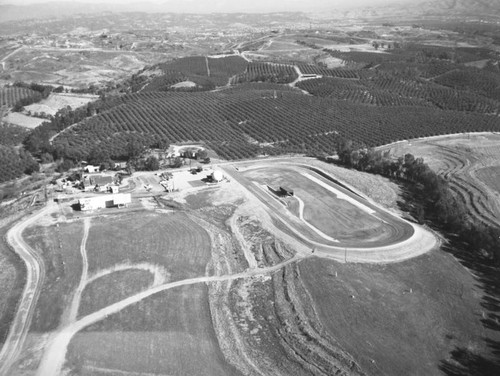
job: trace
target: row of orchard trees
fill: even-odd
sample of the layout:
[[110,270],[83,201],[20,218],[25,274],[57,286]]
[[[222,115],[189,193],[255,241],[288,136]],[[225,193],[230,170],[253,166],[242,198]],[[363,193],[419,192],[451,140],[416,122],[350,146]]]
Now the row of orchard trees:
[[459,235],[462,241],[468,244],[475,250],[486,250],[488,254],[492,256],[496,263],[500,265],[500,249],[497,244],[500,237],[500,229],[495,227],[489,227],[468,215],[468,209],[465,202],[455,195],[447,180],[436,173],[424,162],[423,158],[417,158],[409,153],[396,159],[392,158],[389,153],[367,148],[362,145],[357,145],[350,141],[341,141],[337,147],[340,164],[359,170],[382,175],[408,183],[407,188],[410,195],[411,206],[409,209],[418,221],[422,222],[428,219],[446,231]]

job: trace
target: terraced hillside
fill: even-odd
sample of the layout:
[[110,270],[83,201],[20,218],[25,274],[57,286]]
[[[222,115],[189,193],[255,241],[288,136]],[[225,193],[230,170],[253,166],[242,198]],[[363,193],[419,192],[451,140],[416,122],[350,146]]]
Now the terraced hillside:
[[423,157],[429,164],[433,168],[449,181],[451,187],[458,197],[463,201],[473,217],[488,226],[500,227],[500,204],[498,199],[500,194],[496,187],[499,177],[497,173],[500,165],[500,150],[498,146],[500,138],[497,134],[480,134],[464,136],[451,136],[410,142],[412,144],[402,143],[389,148],[394,155],[403,155],[408,152]]

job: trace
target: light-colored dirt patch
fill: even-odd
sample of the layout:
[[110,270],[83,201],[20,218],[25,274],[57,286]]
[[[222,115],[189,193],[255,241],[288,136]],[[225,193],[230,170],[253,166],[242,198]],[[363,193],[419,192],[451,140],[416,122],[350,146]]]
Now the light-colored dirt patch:
[[335,58],[331,56],[326,56],[318,59],[318,62],[321,63],[325,64],[327,67],[327,68],[332,69],[342,67],[345,65],[344,61],[341,59]]
[[382,53],[387,53],[386,51],[382,49],[377,49],[377,50],[369,43],[365,43],[367,44],[359,44],[355,45],[347,44],[325,44],[324,47],[328,49],[335,50],[343,52],[348,52],[355,51],[359,52]]
[[37,127],[44,122],[49,120],[40,118],[32,117],[19,113],[13,112],[4,117],[3,120],[4,121],[8,123],[28,128],[32,129]]
[[41,102],[30,105],[25,107],[25,111],[31,111],[32,114],[36,112],[41,113],[43,112],[48,115],[55,115],[57,111],[65,107],[69,106],[73,109],[83,106],[92,101],[96,100],[99,96],[91,95],[84,95],[62,94],[51,94],[48,98],[41,101]]
[[107,64],[112,67],[127,71],[132,71],[137,70],[144,66],[144,62],[139,59],[134,55],[127,55],[123,54],[116,57],[110,60]]
[[162,266],[149,263],[138,263],[134,264],[130,263],[121,263],[123,264],[118,264],[110,268],[103,269],[96,272],[91,275],[87,280],[87,284],[106,275],[116,272],[120,271],[129,270],[142,270],[150,272],[154,277],[153,286],[159,285],[169,280],[170,273]]
[[172,87],[170,88],[190,88],[198,86],[195,83],[191,81],[184,81],[170,86]]

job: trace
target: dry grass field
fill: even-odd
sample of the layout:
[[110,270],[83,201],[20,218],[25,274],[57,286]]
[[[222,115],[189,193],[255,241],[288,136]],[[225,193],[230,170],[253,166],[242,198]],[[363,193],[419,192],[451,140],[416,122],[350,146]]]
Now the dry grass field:
[[139,215],[135,213],[95,219],[90,230],[87,247],[89,262],[89,269],[90,273],[122,263],[136,263],[147,262],[165,267],[170,274],[172,281],[204,275],[206,265],[210,258],[210,239],[204,230],[192,221],[184,213],[160,214],[144,212]]
[[81,222],[72,222],[49,226],[44,226],[28,228],[23,235],[27,243],[40,254],[43,259],[45,270],[45,279],[30,330],[34,332],[48,332],[54,330],[59,326],[64,310],[70,302],[71,295],[78,283],[81,273],[82,263],[79,250],[83,234],[83,227]]
[[131,270],[127,270],[117,271],[103,276],[89,283],[83,291],[80,304],[80,308],[78,314],[82,317],[123,299],[147,288],[152,285],[154,278],[150,271],[129,269]]
[[483,310],[480,304],[481,291],[477,287],[474,277],[451,256],[438,252],[433,252],[412,260],[383,266],[353,264],[343,265],[318,259],[312,259],[300,264],[301,276],[315,303],[316,309],[327,332],[360,363],[362,369],[371,375],[390,375],[415,374],[440,375],[439,367],[445,359],[449,359],[451,352],[459,347],[464,347],[477,354],[487,352],[483,338],[486,333],[480,321]]
[[76,335],[70,345],[66,364],[77,374],[82,375],[162,374],[175,375],[208,375],[219,376],[228,375],[235,376],[239,375],[236,369],[227,364],[220,350],[212,324],[206,286],[200,284],[173,289],[153,296],[108,318]]

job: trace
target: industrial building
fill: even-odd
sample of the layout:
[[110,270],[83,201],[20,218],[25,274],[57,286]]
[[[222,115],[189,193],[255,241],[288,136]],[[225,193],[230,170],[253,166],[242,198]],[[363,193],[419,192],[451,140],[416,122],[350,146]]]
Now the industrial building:
[[85,198],[79,199],[79,204],[80,210],[85,211],[94,210],[104,208],[119,207],[117,208],[125,207],[131,203],[131,197],[130,193],[119,193],[117,194],[105,195]]

